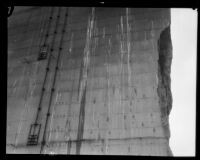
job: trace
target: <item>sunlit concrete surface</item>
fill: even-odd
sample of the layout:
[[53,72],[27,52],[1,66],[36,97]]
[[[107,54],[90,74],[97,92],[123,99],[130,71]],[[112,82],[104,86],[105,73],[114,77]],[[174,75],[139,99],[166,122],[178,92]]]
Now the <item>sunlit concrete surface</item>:
[[7,153],[60,154],[90,154],[139,155],[170,156],[172,155],[169,145],[170,134],[168,117],[172,107],[172,100],[170,86],[170,71],[172,55],[172,47],[170,35],[170,9],[150,8],[99,8],[81,7],[77,8],[69,7],[15,7],[15,11],[8,21],[8,74],[7,97]]

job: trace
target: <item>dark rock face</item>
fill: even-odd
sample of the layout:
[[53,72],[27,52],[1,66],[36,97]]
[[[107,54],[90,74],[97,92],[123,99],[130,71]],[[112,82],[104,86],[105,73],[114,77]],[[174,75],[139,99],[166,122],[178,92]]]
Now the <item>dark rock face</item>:
[[172,45],[170,31],[170,26],[166,27],[161,33],[160,37],[158,41],[158,50],[159,54],[158,65],[158,75],[159,79],[158,90],[158,95],[160,96],[160,100],[161,108],[163,108],[163,114],[169,115],[170,112],[172,107],[172,103],[171,84],[171,80],[170,75],[171,71],[172,53]]
[[[169,122],[168,117],[170,113],[172,107],[172,103],[171,84],[171,80],[170,75],[171,71],[172,53],[172,44],[170,32],[170,26],[169,26],[163,30],[160,35],[160,37],[158,41],[158,51],[159,55],[158,64],[158,86],[157,90],[158,94],[160,107],[161,113],[161,120],[165,134],[166,137],[170,137]],[[171,157],[172,155],[172,153],[169,147],[168,149],[168,153]]]

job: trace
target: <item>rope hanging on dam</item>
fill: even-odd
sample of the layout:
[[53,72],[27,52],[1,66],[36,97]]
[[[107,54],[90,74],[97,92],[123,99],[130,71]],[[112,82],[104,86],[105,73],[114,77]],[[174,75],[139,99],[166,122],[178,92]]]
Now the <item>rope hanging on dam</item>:
[[[46,72],[47,74],[49,70],[50,72],[50,67],[53,56],[54,46],[56,36],[57,32],[57,28],[59,20],[60,13],[60,9],[59,7],[58,13],[56,18],[56,22],[55,29],[53,34],[53,38],[51,42],[50,51],[50,52],[47,65],[47,72]],[[49,108],[50,108],[48,105],[48,110],[47,112],[45,124],[43,133],[43,137],[41,142],[41,146],[40,153],[42,152],[45,144],[46,144],[45,137],[46,130],[48,117],[50,116],[49,112]],[[52,92],[54,92],[54,89],[51,89],[50,92],[50,100],[51,102]],[[47,78],[46,79],[47,75],[45,78],[45,82],[44,84],[48,83],[46,82]]]
[[[54,74],[53,79],[51,91],[50,98],[48,106],[48,110],[47,112],[46,119],[45,123],[43,136],[41,148],[40,153],[44,152],[43,151],[44,145],[45,145],[47,140],[46,141],[46,136],[47,128],[49,123],[49,119],[51,112],[51,107],[53,98],[55,91],[55,87],[57,75],[59,68],[60,57],[62,49],[63,42],[64,36],[64,34],[61,34],[61,37],[58,50],[58,55],[56,57],[56,62],[54,70]],[[64,20],[64,24],[62,29],[65,33],[64,29],[65,31],[67,19],[68,13],[67,15],[68,9],[66,8],[65,18]],[[60,16],[61,8],[59,8],[59,12],[57,18],[58,18],[57,21],[56,25],[55,32],[57,32],[57,28],[59,21]]]

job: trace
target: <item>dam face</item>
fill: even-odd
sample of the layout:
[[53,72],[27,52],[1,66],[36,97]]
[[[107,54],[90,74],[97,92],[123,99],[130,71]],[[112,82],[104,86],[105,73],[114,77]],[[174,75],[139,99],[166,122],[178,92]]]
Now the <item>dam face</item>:
[[7,97],[7,126],[6,153],[53,154],[78,154],[115,155],[141,155],[164,156],[172,156],[169,144],[170,133],[168,117],[172,106],[172,99],[170,85],[170,71],[172,55],[172,48],[170,32],[170,9],[152,8],[109,8],[87,7],[15,7],[13,14],[8,19],[8,68]]

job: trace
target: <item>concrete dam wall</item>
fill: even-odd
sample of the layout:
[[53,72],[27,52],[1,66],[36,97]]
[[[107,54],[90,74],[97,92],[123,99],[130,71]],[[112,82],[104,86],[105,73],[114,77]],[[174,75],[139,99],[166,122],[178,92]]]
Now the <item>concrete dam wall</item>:
[[8,20],[8,66],[7,97],[7,128],[6,153],[54,154],[83,154],[139,155],[172,156],[169,144],[170,133],[168,117],[172,106],[172,99],[170,85],[170,71],[172,55],[172,46],[170,34],[170,9],[152,8],[115,8],[81,7],[15,7],[13,14]]

